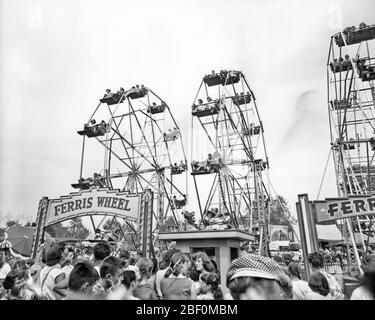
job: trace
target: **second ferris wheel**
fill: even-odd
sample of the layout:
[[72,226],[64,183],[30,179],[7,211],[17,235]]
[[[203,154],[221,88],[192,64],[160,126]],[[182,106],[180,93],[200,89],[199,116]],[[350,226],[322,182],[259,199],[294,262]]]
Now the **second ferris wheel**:
[[[238,228],[247,230],[251,232],[253,227],[259,227],[260,232],[267,238],[266,234],[269,214],[268,210],[269,194],[265,179],[269,165],[265,144],[263,125],[257,108],[255,96],[242,72],[223,70],[217,73],[213,72],[203,77],[192,106],[192,142],[191,167],[201,219],[200,225],[207,229],[215,229]],[[220,225],[211,222],[219,218],[225,222]],[[208,150],[207,154],[196,152],[199,150]],[[211,179],[207,175],[211,175]]]

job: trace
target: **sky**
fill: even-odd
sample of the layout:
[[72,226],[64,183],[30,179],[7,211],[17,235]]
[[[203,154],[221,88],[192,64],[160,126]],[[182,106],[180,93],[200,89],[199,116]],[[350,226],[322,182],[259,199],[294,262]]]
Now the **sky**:
[[[72,192],[71,183],[78,180],[82,140],[76,133],[88,119],[106,88],[130,87],[140,82],[149,87],[167,102],[183,133],[187,132],[190,121],[190,107],[203,76],[213,70],[229,69],[242,70],[257,98],[257,104],[264,127],[270,166],[270,176],[272,184],[278,193],[286,198],[294,212],[298,194],[307,193],[311,199],[316,199],[329,152],[330,143],[326,91],[326,66],[330,36],[348,26],[363,22],[375,24],[375,4],[373,0],[320,0],[316,1],[296,0],[170,1],[60,0],[0,0],[0,220],[10,216],[34,220],[40,198],[46,196],[53,199]],[[332,158],[324,180],[320,198],[337,196]]]

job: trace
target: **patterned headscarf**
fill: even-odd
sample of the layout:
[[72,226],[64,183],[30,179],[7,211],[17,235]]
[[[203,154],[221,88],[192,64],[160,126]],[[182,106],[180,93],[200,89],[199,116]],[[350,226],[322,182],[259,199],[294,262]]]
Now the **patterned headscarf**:
[[232,261],[227,273],[227,286],[234,278],[243,277],[252,277],[259,278],[272,279],[276,280],[279,284],[281,288],[287,296],[291,296],[292,292],[292,284],[290,279],[281,267],[270,258],[259,255],[252,254],[248,254],[241,257]]

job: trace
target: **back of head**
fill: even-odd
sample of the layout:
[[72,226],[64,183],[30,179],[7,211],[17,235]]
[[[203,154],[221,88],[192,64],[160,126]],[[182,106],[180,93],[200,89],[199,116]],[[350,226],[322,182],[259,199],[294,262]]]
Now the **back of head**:
[[223,294],[221,289],[219,286],[219,282],[220,280],[218,276],[213,273],[205,273],[201,275],[201,280],[205,282],[206,284],[211,286],[211,290],[214,296],[214,299],[217,300],[223,300]]
[[111,254],[111,248],[109,244],[107,242],[103,241],[98,243],[94,246],[94,256],[95,260],[100,261],[104,260],[107,257]]
[[168,250],[167,251],[164,255],[163,258],[163,262],[167,264],[168,265],[170,264],[172,256],[176,253],[180,253],[181,251],[181,250],[174,248]]
[[128,250],[124,249],[122,249],[121,248],[119,257],[124,260],[128,260],[130,258],[130,254]]
[[25,273],[23,271],[17,270],[11,270],[7,275],[4,280],[3,285],[4,289],[9,290],[14,286],[17,280],[17,279],[21,279],[24,278]]
[[285,253],[284,255],[283,253],[282,259],[283,257],[283,262],[288,266],[292,259],[292,257],[289,253]]
[[327,296],[330,291],[330,289],[328,281],[325,276],[321,273],[320,272],[316,272],[311,275],[309,282],[309,287],[315,292],[319,293],[320,295]]
[[126,263],[121,259],[117,257],[111,256],[109,256],[103,260],[100,266],[100,278],[104,278],[108,275],[116,276],[117,273],[119,269],[124,268]]
[[90,263],[86,262],[78,262],[74,267],[70,274],[69,278],[69,282],[68,282],[70,290],[74,291],[78,291],[81,290],[82,286],[86,284],[87,282],[88,286],[92,286],[99,279],[99,275],[95,269]]
[[14,270],[24,271],[25,272],[28,268],[26,261],[22,260],[19,260],[15,262],[12,268]]
[[138,267],[140,273],[141,279],[147,279],[151,276],[153,268],[153,263],[151,259],[147,258],[140,258],[137,263],[137,267]]
[[48,249],[46,257],[46,265],[49,266],[53,266],[59,263],[61,260],[63,256],[64,248],[66,248],[58,244],[54,244]]
[[317,252],[313,252],[315,253],[310,253],[308,257],[309,263],[316,269],[320,269],[324,267],[324,258],[322,254]]
[[295,277],[301,279],[301,268],[299,263],[297,262],[291,262],[288,266],[288,270],[291,277]]
[[122,274],[122,279],[121,283],[128,289],[130,288],[132,282],[135,281],[136,281],[136,275],[134,271],[130,270],[125,270]]

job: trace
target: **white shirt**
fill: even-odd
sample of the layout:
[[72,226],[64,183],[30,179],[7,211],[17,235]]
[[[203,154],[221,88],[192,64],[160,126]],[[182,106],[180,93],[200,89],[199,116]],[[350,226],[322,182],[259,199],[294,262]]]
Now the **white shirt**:
[[52,300],[56,300],[57,298],[54,291],[53,290],[56,284],[55,281],[58,276],[63,272],[60,265],[55,265],[51,267],[50,266],[46,266],[41,270],[39,279],[42,292],[43,292],[48,295],[48,297]]
[[161,286],[160,288],[161,281],[165,276],[165,274],[168,268],[165,269],[157,271],[156,276],[156,281],[155,279],[157,295],[160,297],[162,297]]
[[5,262],[4,263],[1,269],[0,270],[0,280],[4,280],[9,272],[11,271],[11,268],[9,264]]
[[374,298],[368,290],[362,286],[361,286],[357,288],[353,291],[353,292],[351,296],[350,300],[375,300]]
[[94,266],[94,268],[98,273],[100,277],[100,266]]
[[311,295],[310,297],[311,290],[312,291],[307,282],[302,280],[292,280],[293,290],[293,300],[306,300],[310,299]]
[[62,270],[65,274],[67,279],[69,278],[70,274],[74,267],[72,266],[74,265],[69,264],[65,266],[62,269]]

